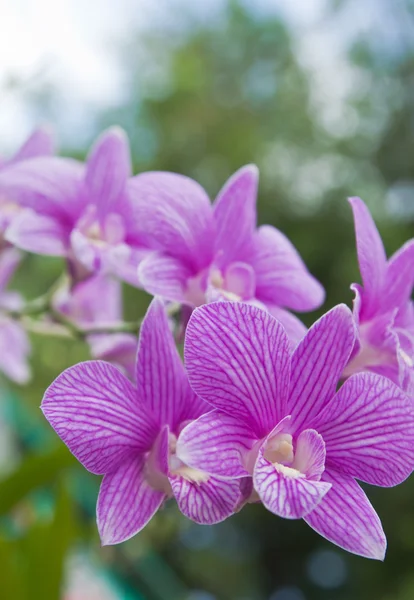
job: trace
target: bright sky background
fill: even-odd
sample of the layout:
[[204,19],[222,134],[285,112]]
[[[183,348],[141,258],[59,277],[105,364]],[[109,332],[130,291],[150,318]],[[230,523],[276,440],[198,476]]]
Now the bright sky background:
[[[48,85],[58,91],[58,104],[52,115],[53,124],[65,146],[81,147],[94,130],[94,117],[100,108],[116,106],[126,91],[125,74],[116,57],[116,43],[128,38],[129,31],[151,27],[151,23],[179,23],[183,8],[203,20],[217,18],[223,5],[222,0],[0,0],[0,153],[6,153],[17,147],[38,121],[39,115],[34,112],[29,98]],[[347,30],[357,31],[378,23],[372,23],[369,7],[372,2],[372,15],[380,13],[377,0],[365,0],[365,13],[358,8],[359,2],[355,0],[352,19],[333,26],[321,20],[327,0],[243,0],[255,12],[283,12],[297,32],[298,55],[313,75],[316,98],[324,112],[328,128],[347,121],[341,113],[341,101],[355,83],[355,73],[351,73],[344,57],[343,48]],[[20,84],[14,90],[11,81],[16,81]]]

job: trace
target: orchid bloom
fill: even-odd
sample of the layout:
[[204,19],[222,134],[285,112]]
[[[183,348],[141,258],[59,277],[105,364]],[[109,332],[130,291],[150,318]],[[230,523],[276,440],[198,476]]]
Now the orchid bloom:
[[225,185],[212,206],[206,193],[195,181],[181,175],[163,172],[143,173],[131,179],[128,185],[132,196],[136,201],[137,221],[142,226],[141,237],[156,251],[141,262],[139,269],[139,278],[143,287],[150,293],[193,307],[215,300],[242,301],[258,305],[268,310],[285,325],[293,344],[302,338],[306,329],[299,319],[285,309],[297,311],[310,311],[320,306],[324,299],[324,290],[307,270],[297,251],[286,237],[274,227],[266,225],[257,228],[256,204],[258,180],[258,169],[253,165],[248,165],[236,172]]
[[414,285],[414,240],[410,240],[387,261],[383,244],[377,229],[368,209],[360,198],[350,198],[354,216],[358,256],[363,285],[355,284],[351,286],[355,293],[354,308],[354,316],[358,326],[358,339],[351,359],[344,372],[344,376],[361,371],[371,371],[387,376],[414,396],[414,304],[411,298]]
[[136,368],[136,387],[115,367],[103,361],[92,361],[78,364],[62,373],[46,391],[41,407],[49,422],[79,461],[92,473],[104,474],[97,505],[98,526],[103,544],[115,544],[130,538],[145,526],[167,498],[174,496],[183,514],[199,523],[216,523],[231,515],[240,501],[240,486],[238,481],[225,481],[189,467],[176,455],[176,447],[184,426],[205,412],[206,406],[191,390],[171,333],[168,320],[162,302],[156,298],[150,306],[141,328]]
[[7,316],[7,311],[20,309],[22,305],[22,299],[18,293],[6,290],[7,285],[19,263],[21,258],[20,254],[15,248],[5,248],[0,253],[0,370],[6,377],[15,382],[21,384],[26,383],[30,377],[30,372],[27,360],[30,353],[30,344],[26,333],[23,327],[17,322]]
[[194,311],[187,328],[185,348],[185,364],[193,390],[214,409],[186,427],[177,442],[176,456],[191,467],[218,476],[231,478],[252,477],[255,493],[269,511],[289,519],[304,518],[309,525],[327,539],[347,550],[370,558],[383,559],[386,543],[380,520],[355,479],[379,486],[395,486],[408,477],[414,468],[414,411],[411,403],[402,390],[385,377],[369,373],[351,376],[337,392],[338,381],[355,343],[355,327],[351,312],[345,305],[336,306],[314,324],[292,354],[284,327],[269,314],[251,305],[221,302],[203,306]]
[[[21,162],[41,156],[49,156],[54,154],[54,142],[51,132],[46,128],[39,128],[34,131],[15,154],[9,159],[5,160],[0,158],[0,172],[5,170]],[[0,245],[4,245],[3,237],[6,230],[21,208],[18,203],[9,198],[7,194],[3,194],[0,189]]]
[[6,232],[6,239],[16,246],[33,253],[67,257],[75,281],[97,272],[113,272],[130,283],[137,285],[137,266],[143,252],[139,239],[135,231],[133,209],[127,190],[127,181],[131,174],[131,167],[128,141],[123,131],[117,128],[112,128],[104,133],[93,146],[85,166],[78,162],[67,158],[39,158],[13,165],[0,174],[0,192],[13,199],[27,210],[20,211]]
[[[122,323],[122,290],[120,281],[104,275],[96,275],[78,283],[72,288],[68,282],[58,290],[53,299],[54,309],[63,314],[80,327],[95,327],[115,326]],[[137,336],[131,333],[95,333],[87,336],[87,340],[93,358],[109,361],[119,367],[133,380],[135,374],[135,364],[137,349]]]

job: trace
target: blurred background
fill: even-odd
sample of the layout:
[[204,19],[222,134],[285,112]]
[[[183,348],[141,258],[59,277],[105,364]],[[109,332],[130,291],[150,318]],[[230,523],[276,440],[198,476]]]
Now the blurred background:
[[[366,201],[375,216],[389,255],[414,234],[414,1],[405,0],[93,0],[0,0],[0,154],[12,153],[38,123],[47,121],[56,129],[61,153],[82,159],[95,136],[106,126],[117,123],[130,135],[135,172],[152,169],[172,170],[195,177],[213,197],[229,175],[243,164],[254,162],[260,167],[259,221],[276,225],[292,239],[310,269],[328,289],[325,310],[342,301],[351,304],[350,283],[358,280],[352,219],[346,196],[359,195]],[[99,479],[83,471],[51,431],[38,409],[45,388],[62,369],[88,357],[87,347],[79,343],[33,337],[33,381],[23,389],[1,380],[0,389],[0,597],[5,600],[386,600],[414,600],[414,480],[390,490],[367,489],[384,525],[390,547],[384,564],[349,555],[320,538],[304,522],[279,520],[260,506],[249,506],[231,519],[214,527],[200,527],[182,518],[172,501],[139,536],[118,547],[100,548],[94,515]],[[46,290],[64,268],[60,260],[28,256],[14,279],[14,286],[31,299]],[[125,289],[126,319],[140,318],[149,298],[135,289]],[[319,315],[306,315],[308,325]]]

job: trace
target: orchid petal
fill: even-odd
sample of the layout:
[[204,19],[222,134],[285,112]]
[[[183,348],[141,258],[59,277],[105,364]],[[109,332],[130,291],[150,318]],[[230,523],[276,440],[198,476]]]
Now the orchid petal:
[[323,303],[325,295],[323,287],[308,271],[298,252],[284,234],[271,226],[266,225],[259,228],[256,234],[253,250],[250,260],[256,274],[256,297],[262,302],[300,311],[314,310]]
[[246,468],[246,459],[249,452],[257,440],[249,427],[237,418],[218,411],[213,410],[187,425],[180,434],[177,441],[176,455],[187,465],[205,472],[223,477],[245,477],[249,474]]
[[108,473],[113,470],[132,453],[144,452],[150,449],[157,433],[157,428],[152,418],[138,402],[137,392],[127,378],[115,367],[107,363],[99,361],[88,361],[74,366],[63,372],[46,391],[41,407],[50,424],[80,462],[90,471],[96,474]]
[[68,230],[62,225],[60,221],[54,218],[37,214],[32,209],[25,209],[18,213],[9,226],[5,235],[6,240],[19,248],[30,252],[44,255],[59,256],[66,256],[67,252],[68,238]]
[[259,437],[267,434],[284,414],[289,384],[289,342],[283,327],[266,312],[247,304],[227,302],[220,302],[200,307],[194,311],[188,323],[185,344],[185,362],[191,385],[195,392],[210,404],[228,414],[235,414],[252,428]]
[[365,293],[364,295],[363,318],[367,319],[374,313],[385,282],[386,266],[386,256],[383,244],[377,228],[367,207],[360,198],[355,197],[349,199],[353,212],[359,265]]
[[273,305],[267,307],[268,312],[282,324],[288,336],[292,350],[303,339],[307,331],[306,327],[298,317],[288,311]]
[[182,362],[177,350],[163,303],[160,299],[154,299],[151,303],[140,329],[140,339],[137,358],[136,375],[137,388],[140,399],[151,412],[161,426],[167,424],[174,430],[180,424],[186,401],[191,399],[189,385]]
[[374,559],[383,560],[386,548],[386,540],[380,520],[365,494],[356,481],[350,476],[341,474],[329,468],[329,472],[323,474],[322,479],[333,485],[329,492],[312,512],[305,516],[305,521],[318,533],[333,543],[346,550],[355,554]]
[[206,482],[196,483],[191,482],[180,476],[169,477],[172,489],[180,510],[186,517],[200,524],[207,524],[211,525],[222,521],[231,516],[234,512],[240,500],[240,484],[238,480],[228,480],[226,481],[211,477]]
[[[352,350],[355,338],[355,328],[351,311],[344,305],[338,305],[320,318],[310,329],[293,353],[291,368],[291,390],[287,412],[291,415],[297,432],[314,422],[321,410],[334,396],[338,382]],[[319,430],[316,424],[311,425]]]
[[145,478],[145,460],[143,456],[137,455],[125,462],[114,471],[105,475],[102,482],[97,503],[97,523],[102,545],[108,545],[120,543],[134,536],[145,527],[160,507],[166,498],[166,494],[150,487]]
[[216,225],[216,232],[215,249],[218,265],[222,268],[233,262],[244,258],[256,225],[256,203],[259,172],[255,165],[247,165],[236,172],[226,183],[216,198],[214,205],[214,218]]
[[128,178],[131,174],[131,165],[129,145],[125,132],[121,128],[113,127],[102,134],[96,142],[91,151],[87,160],[85,182],[88,201],[94,203],[98,208],[99,218],[103,218],[113,210],[119,210],[119,202]]
[[389,261],[387,267],[384,290],[380,300],[381,312],[387,312],[399,307],[403,307],[410,300],[414,285],[414,239],[408,242],[393,255]]
[[18,250],[14,248],[6,248],[0,252],[0,291],[3,295],[3,290],[5,289],[18,266],[22,258],[22,254]]
[[320,416],[318,430],[323,435],[327,450],[327,464],[338,471],[350,475],[368,483],[386,487],[399,484],[409,476],[414,468],[414,424],[412,403],[400,388],[384,377],[369,373],[360,373],[349,378]]
[[283,465],[275,465],[266,460],[263,453],[265,448],[261,446],[253,474],[253,484],[262,502],[267,509],[275,514],[288,519],[300,519],[310,512],[320,503],[331,487],[330,483],[306,479],[304,474],[299,473],[285,474]]
[[185,293],[191,273],[188,269],[181,261],[171,257],[161,255],[157,253],[153,253],[143,260],[138,267],[138,278],[141,285],[148,293],[162,297],[167,300],[183,303],[187,302]]
[[200,270],[210,264],[213,256],[214,226],[210,202],[206,193],[200,185],[189,178],[178,174],[163,172],[148,172],[134,177],[129,181],[128,188],[131,197],[134,203],[134,218],[137,224],[137,231],[146,246],[157,249],[179,260],[196,274]]
[[253,268],[248,264],[241,262],[232,262],[225,271],[224,284],[224,288],[244,300],[249,300],[255,296],[255,274]]
[[8,165],[39,156],[49,156],[54,154],[55,147],[54,140],[51,130],[47,127],[38,127],[29,137],[20,148],[18,151],[8,163]]
[[63,225],[70,226],[75,222],[83,208],[80,192],[84,170],[83,165],[71,159],[56,157],[39,157],[14,164],[0,172],[0,193],[24,207],[31,208],[39,214],[57,219]]

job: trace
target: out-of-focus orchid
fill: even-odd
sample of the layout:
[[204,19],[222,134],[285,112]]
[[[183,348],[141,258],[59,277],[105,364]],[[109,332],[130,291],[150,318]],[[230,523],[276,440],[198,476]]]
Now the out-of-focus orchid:
[[[52,134],[48,128],[43,127],[35,130],[29,137],[15,154],[10,159],[2,159],[0,156],[0,171],[3,171],[12,166],[26,160],[41,156],[51,156],[54,152],[54,142]],[[12,220],[21,209],[20,205],[8,197],[8,195],[0,190],[0,245],[4,245],[4,241],[3,237],[6,230]]]
[[[54,309],[65,315],[81,328],[95,326],[104,328],[110,326],[115,326],[122,323],[122,289],[120,281],[104,275],[96,275],[78,283],[74,287],[67,283],[57,291],[53,299]],[[97,359],[106,360],[122,368],[132,380],[135,375],[135,366],[138,340],[137,335],[126,333],[95,333],[87,336],[87,341],[90,347],[92,357]]]
[[23,303],[22,299],[18,293],[6,289],[8,283],[20,261],[20,254],[16,249],[10,248],[5,248],[0,253],[0,371],[10,379],[18,383],[22,384],[27,382],[30,376],[30,372],[28,364],[28,357],[30,353],[30,345],[26,332],[20,324],[7,316],[7,311],[19,310]]
[[114,544],[130,538],[143,528],[168,497],[174,496],[183,514],[199,523],[216,523],[231,515],[240,503],[240,481],[225,481],[189,467],[175,455],[182,428],[205,411],[207,406],[192,392],[170,330],[168,319],[161,301],[153,300],[141,328],[136,368],[136,387],[115,367],[103,361],[92,361],[78,364],[62,373],[48,389],[42,402],[42,409],[49,422],[79,461],[92,473],[105,475],[100,490],[97,508],[98,526],[103,544]]
[[354,302],[354,316],[358,326],[358,339],[350,361],[344,372],[345,376],[366,370],[385,375],[414,396],[414,305],[411,297],[414,285],[414,240],[410,240],[387,261],[383,244],[375,224],[364,202],[358,198],[351,198],[350,202],[353,210],[355,224],[358,258],[363,285],[355,284],[351,286],[356,295]]
[[284,328],[271,315],[251,305],[231,303],[215,303],[196,309],[187,325],[185,361],[192,389],[215,409],[187,426],[178,440],[176,450],[178,458],[192,467],[217,476],[233,478],[252,476],[256,493],[268,510],[285,518],[302,518],[323,536],[351,552],[379,560],[384,557],[386,542],[379,518],[355,478],[379,486],[392,486],[402,482],[414,469],[414,412],[411,403],[402,390],[388,379],[372,373],[363,373],[351,376],[337,392],[336,387],[355,342],[355,327],[350,309],[343,305],[338,305],[314,324],[292,354]]
[[85,166],[73,160],[62,158],[39,158],[13,165],[0,173],[0,192],[26,208],[18,214],[6,232],[6,239],[16,246],[34,253],[67,257],[75,281],[95,272],[115,272],[118,276],[137,286],[137,266],[143,252],[136,230],[132,204],[127,189],[127,181],[131,174],[131,167],[128,141],[123,131],[117,128],[112,128],[104,133],[93,146]]
[[130,180],[129,187],[132,196],[137,202],[136,215],[141,234],[147,245],[157,250],[140,263],[139,278],[144,288],[150,293],[194,307],[215,300],[236,300],[255,304],[267,309],[284,324],[294,344],[305,334],[305,327],[288,309],[301,312],[312,310],[320,306],[324,299],[324,289],[307,270],[297,251],[286,237],[275,228],[267,225],[257,228],[256,207],[258,171],[254,165],[248,165],[234,174],[225,185],[212,206],[206,193],[195,181],[177,174],[160,172],[144,173]]

